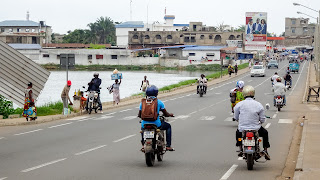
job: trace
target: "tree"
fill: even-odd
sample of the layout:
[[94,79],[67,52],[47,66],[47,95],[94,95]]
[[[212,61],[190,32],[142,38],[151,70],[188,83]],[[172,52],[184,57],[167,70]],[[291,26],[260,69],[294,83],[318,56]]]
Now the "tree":
[[90,39],[91,35],[91,32],[88,30],[77,29],[71,32],[67,35],[63,37],[63,43],[80,43],[87,44],[91,43],[91,37]]
[[224,22],[222,22],[218,24],[217,28],[216,28],[218,32],[224,32],[225,28]]
[[114,22],[108,17],[99,17],[96,22],[88,24],[88,26],[90,29],[90,31],[97,41],[97,43],[104,44],[110,43],[111,44],[115,44],[115,29]]
[[0,115],[3,115],[4,118],[8,118],[9,115],[14,113],[14,110],[12,101],[8,101],[4,96],[0,95]]
[[244,32],[245,31],[246,25],[241,25],[237,27],[234,31],[239,32]]

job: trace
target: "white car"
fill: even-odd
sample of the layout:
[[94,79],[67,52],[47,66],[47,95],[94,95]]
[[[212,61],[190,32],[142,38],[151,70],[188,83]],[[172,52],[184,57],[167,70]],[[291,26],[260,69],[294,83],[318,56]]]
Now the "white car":
[[263,65],[254,65],[251,70],[251,77],[258,76],[263,76],[264,78],[265,74],[265,69]]

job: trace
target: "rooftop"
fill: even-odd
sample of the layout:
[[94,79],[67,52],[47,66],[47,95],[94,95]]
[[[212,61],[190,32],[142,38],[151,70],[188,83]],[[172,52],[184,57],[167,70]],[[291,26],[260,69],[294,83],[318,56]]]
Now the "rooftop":
[[185,51],[213,51],[222,50],[220,49],[227,47],[225,46],[195,46],[193,47],[187,47],[182,50]]
[[143,28],[144,26],[144,25],[143,21],[126,21],[128,22],[124,22],[120,24],[115,25],[115,28]]
[[33,21],[21,20],[7,20],[0,22],[0,27],[37,27],[41,24],[38,22]]
[[8,45],[17,50],[37,50],[41,49],[41,48],[40,44],[8,44]]

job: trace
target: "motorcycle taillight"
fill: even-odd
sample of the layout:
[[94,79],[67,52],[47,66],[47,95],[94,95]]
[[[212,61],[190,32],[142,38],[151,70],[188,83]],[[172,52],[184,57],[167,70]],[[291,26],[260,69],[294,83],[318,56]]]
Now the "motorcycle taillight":
[[281,96],[277,96],[278,99],[281,99]]
[[250,138],[254,137],[254,133],[252,132],[247,132],[246,135],[246,137]]
[[148,129],[152,129],[152,126],[147,126],[144,128]]

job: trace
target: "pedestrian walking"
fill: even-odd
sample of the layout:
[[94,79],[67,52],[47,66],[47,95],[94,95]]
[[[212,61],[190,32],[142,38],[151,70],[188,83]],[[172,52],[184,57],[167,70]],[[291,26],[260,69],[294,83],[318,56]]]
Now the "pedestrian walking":
[[62,94],[61,92],[61,97],[63,104],[63,110],[64,112],[65,108],[68,108],[68,99],[70,103],[69,104],[69,105],[73,105],[71,101],[69,96],[69,92],[71,87],[71,83],[72,84],[70,80],[68,80],[67,83],[63,89]]
[[231,77],[231,75],[234,71],[234,70],[231,64],[229,64],[228,69],[229,77]]
[[34,85],[30,82],[29,81],[27,89],[25,89],[25,97],[24,110],[22,116],[27,118],[25,119],[28,121],[29,118],[28,111],[30,107],[30,103],[33,102],[34,102],[33,96],[32,85]]
[[237,76],[238,68],[237,62],[234,67],[235,72],[235,76],[236,74]]
[[144,76],[144,80],[142,82],[140,89],[141,90],[144,92],[146,91],[146,89],[149,85],[149,81],[147,80],[147,76]]
[[118,105],[120,101],[120,90],[121,78],[120,76],[120,81],[117,79],[116,79],[114,84],[113,84],[111,89],[113,93],[113,105],[117,104]]
[[252,65],[252,63],[250,59],[249,61],[249,69],[251,69]]

